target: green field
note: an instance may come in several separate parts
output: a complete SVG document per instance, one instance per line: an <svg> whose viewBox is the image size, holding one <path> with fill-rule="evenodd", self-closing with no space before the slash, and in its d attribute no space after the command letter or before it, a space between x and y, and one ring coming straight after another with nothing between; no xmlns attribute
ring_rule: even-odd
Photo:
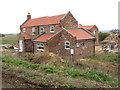
<svg viewBox="0 0 120 90"><path fill-rule="evenodd" d="M9 44L14 43L18 43L18 35L17 34L11 35L7 34L7 35L4 36L6 37L0 37L0 42L3 44Z"/></svg>

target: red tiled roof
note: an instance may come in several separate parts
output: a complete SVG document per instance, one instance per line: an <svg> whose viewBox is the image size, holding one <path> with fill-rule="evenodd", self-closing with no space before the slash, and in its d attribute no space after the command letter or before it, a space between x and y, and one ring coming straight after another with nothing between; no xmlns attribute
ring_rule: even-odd
<svg viewBox="0 0 120 90"><path fill-rule="evenodd" d="M94 37L90 35L90 34L85 31L81 29L67 29L68 33L69 31L74 37L75 35L77 40L90 39L94 39Z"/></svg>
<svg viewBox="0 0 120 90"><path fill-rule="evenodd" d="M56 34L43 34L43 35L34 40L34 42L47 42L48 39L55 35Z"/></svg>
<svg viewBox="0 0 120 90"><path fill-rule="evenodd" d="M34 26L47 25L53 24L57 24L61 21L60 20L66 15L64 14L55 16L51 16L47 17L49 16L37 18L28 20L26 23L21 26L23 27L29 27Z"/></svg>
<svg viewBox="0 0 120 90"><path fill-rule="evenodd" d="M95 25L83 26L79 24L78 23L78 28L84 28L85 30L90 29Z"/></svg>
<svg viewBox="0 0 120 90"><path fill-rule="evenodd" d="M26 33L25 33L22 35L26 38L24 39L31 39L29 35Z"/></svg>

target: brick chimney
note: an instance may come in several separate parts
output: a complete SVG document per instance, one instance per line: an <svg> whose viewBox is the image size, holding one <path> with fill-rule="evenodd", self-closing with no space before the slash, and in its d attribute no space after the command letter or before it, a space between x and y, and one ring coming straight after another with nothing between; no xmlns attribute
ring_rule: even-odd
<svg viewBox="0 0 120 90"><path fill-rule="evenodd" d="M28 11L27 19L31 19L31 16L29 12Z"/></svg>

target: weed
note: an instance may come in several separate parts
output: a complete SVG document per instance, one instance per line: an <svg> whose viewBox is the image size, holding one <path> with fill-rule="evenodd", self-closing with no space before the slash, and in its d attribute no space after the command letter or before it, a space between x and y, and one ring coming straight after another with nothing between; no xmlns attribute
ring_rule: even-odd
<svg viewBox="0 0 120 90"><path fill-rule="evenodd" d="M28 58L29 61L33 60L31 59L33 58Z"/></svg>
<svg viewBox="0 0 120 90"><path fill-rule="evenodd" d="M94 56L89 57L89 59L100 60L98 61L109 62L113 62L118 63L118 54L103 54L105 55L101 54L100 55Z"/></svg>
<svg viewBox="0 0 120 90"><path fill-rule="evenodd" d="M77 90L77 87L76 87L72 85L62 85L62 87L66 88L70 88L76 90Z"/></svg>
<svg viewBox="0 0 120 90"><path fill-rule="evenodd" d="M11 53L15 53L15 51L11 51Z"/></svg>
<svg viewBox="0 0 120 90"><path fill-rule="evenodd" d="M29 62L17 60L7 57L3 57L2 60L2 62L5 62L16 66L20 66L22 67L31 69L36 70L40 69L42 72L47 73L52 73L50 74L55 73L59 75L59 76L61 75L65 77L70 76L73 78L84 78L94 80L98 82L105 83L103 82L108 82L108 84L113 86L117 85L118 81L118 80L113 78L109 76L104 74L105 73L93 71L88 70L82 71L75 69L67 69L50 66L46 65L46 66L38 64L33 64ZM26 76L33 77L31 74L27 73Z"/></svg>

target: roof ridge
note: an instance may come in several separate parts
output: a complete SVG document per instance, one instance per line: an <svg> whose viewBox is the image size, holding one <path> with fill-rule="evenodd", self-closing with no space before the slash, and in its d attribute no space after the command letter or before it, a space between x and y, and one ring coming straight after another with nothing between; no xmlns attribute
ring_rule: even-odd
<svg viewBox="0 0 120 90"><path fill-rule="evenodd" d="M35 38L34 37L33 41L41 36L45 34L45 32L39 35Z"/></svg>
<svg viewBox="0 0 120 90"><path fill-rule="evenodd" d="M80 28L83 30L96 39L94 35L93 35L89 32L83 28Z"/></svg>
<svg viewBox="0 0 120 90"><path fill-rule="evenodd" d="M59 15L49 16L44 16L36 18L31 19L31 20L41 18L45 18L46 17L46 18L50 17L61 16L61 15L65 15L66 14L61 14Z"/></svg>
<svg viewBox="0 0 120 90"><path fill-rule="evenodd" d="M95 26L93 25L83 25L83 27L86 26Z"/></svg>

